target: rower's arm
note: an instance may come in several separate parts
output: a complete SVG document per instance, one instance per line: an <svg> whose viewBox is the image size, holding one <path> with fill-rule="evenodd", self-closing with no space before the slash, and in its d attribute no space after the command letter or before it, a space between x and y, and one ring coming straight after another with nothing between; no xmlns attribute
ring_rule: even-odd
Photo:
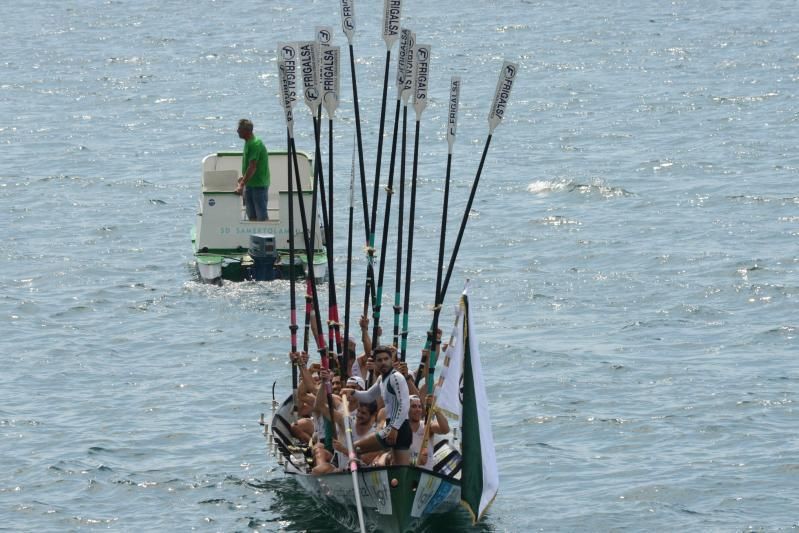
<svg viewBox="0 0 799 533"><path fill-rule="evenodd" d="M371 339L368 332L369 319L365 316L361 316L359 320L360 330L361 328L362 343L364 348L364 352L367 356L372 353L372 346Z"/></svg>
<svg viewBox="0 0 799 533"><path fill-rule="evenodd" d="M431 428L431 433L436 434L444 434L449 433L450 429L447 417L437 408L434 410L436 420L432 423Z"/></svg>

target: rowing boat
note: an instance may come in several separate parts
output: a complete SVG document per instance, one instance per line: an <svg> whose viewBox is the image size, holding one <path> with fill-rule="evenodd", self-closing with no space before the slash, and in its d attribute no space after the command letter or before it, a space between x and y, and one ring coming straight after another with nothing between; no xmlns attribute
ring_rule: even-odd
<svg viewBox="0 0 799 533"><path fill-rule="evenodd" d="M452 459L459 457L459 453L451 448L441 448L452 454L447 462L442 461L438 471L430 471L414 466L362 467L357 470L359 496L368 531L402 532L418 530L426 519L433 515L449 512L459 507L461 496L461 487L459 465ZM310 475L305 450L290 434L290 421L294 421L292 397L288 397L271 420L271 435L286 474L291 477L322 507L334 507L343 511L337 519L344 525L357 524L355 490L350 471L346 470L318 476Z"/></svg>
<svg viewBox="0 0 799 533"><path fill-rule="evenodd" d="M435 443L431 469L418 466L355 466L357 482L353 482L351 470L344 464L339 471L322 475L312 475L310 467L310 449L291 435L290 426L297 419L292 395L288 397L275 411L265 432L268 437L270 448L287 475L295 479L306 492L323 507L341 510L333 515L347 528L357 523L354 519L357 513L355 491L359 494L366 530L403 533L417 531L437 515L455 512L463 503L475 519L483 514L495 496L499 486L492 438L473 315L469 310L468 295L463 294L444 360L443 370L436 386L434 407L459 424L455 430ZM459 433L463 439L455 439Z"/></svg>
<svg viewBox="0 0 799 533"><path fill-rule="evenodd" d="M420 447L434 450L432 464L381 466L359 464L348 427L344 432L349 457L340 456L333 472L321 463L314 474L311 443L297 441L290 430L296 420L295 404L298 367L292 366L292 395L279 405L273 396L273 415L265 432L279 464L316 501L357 515L359 530L414 532L430 519L465 506L475 524L483 517L498 491L498 474L474 323L466 292L461 296L453 332L436 375L436 366L441 346L437 334L439 317L494 130L502 122L519 65L504 61L488 116L488 134L445 274L444 259L448 194L461 84L460 76L451 77L447 131L448 150L440 237L432 323L427 332L429 360L416 382L424 375L427 396L432 399L424 420L442 413L460 428L460 442L454 433L430 442L426 434ZM402 0L384 0L383 29L386 58L370 217L364 162L353 44L355 26L353 0L341 0L342 28L348 40L355 129L350 177L345 299L341 320L339 316L332 260L328 257L329 289L326 340L313 259L316 249L308 229L316 224L312 199L310 212L303 201L299 201L299 223L289 215L287 238L290 257L305 255L307 268L304 350L308 356L311 330L323 369L321 386L315 393L320 402L325 396L327 413L333 413L335 404L329 377L334 357L339 369L348 369L348 351L341 348L349 341L349 325L361 313L350 308L356 146L367 260L363 308L364 317L371 306L372 332L370 339L379 344L381 314L395 169L399 166L399 212L395 277L393 345L402 363L406 362L409 316L421 118L427 106L430 75L431 45L416 43L416 33L399 25ZM343 47L332 45L332 29L318 26L315 41L279 42L277 49L279 94L285 117L288 156L273 167L285 176L294 173L300 197L310 188L301 167L312 168L297 151L294 132L299 117L294 105L303 97L312 121L317 159L313 169L313 185L324 188L321 154L322 108L327 114L329 209L325 214L324 193L321 200L323 234L333 250L333 159L334 120L340 97L339 70ZM381 241L377 241L377 220L391 48L400 39L396 88L397 92ZM290 354L294 365L305 357L299 351L294 276L290 276ZM409 108L415 115L409 205L405 222L406 135ZM404 303L400 305L400 291L404 275ZM354 522L346 519L341 525L350 529ZM297 214L293 201L285 203ZM398 134L402 108L402 134ZM350 419L345 407L343 420ZM349 376L342 370L341 381Z"/></svg>

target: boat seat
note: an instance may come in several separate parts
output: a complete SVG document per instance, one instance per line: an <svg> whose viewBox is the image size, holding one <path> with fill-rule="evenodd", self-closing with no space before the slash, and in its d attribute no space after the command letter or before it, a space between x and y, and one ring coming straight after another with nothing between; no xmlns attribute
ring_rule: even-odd
<svg viewBox="0 0 799 533"><path fill-rule="evenodd" d="M202 189L204 193L235 192L237 186L237 182L239 174L236 170L207 170L203 172L203 178Z"/></svg>

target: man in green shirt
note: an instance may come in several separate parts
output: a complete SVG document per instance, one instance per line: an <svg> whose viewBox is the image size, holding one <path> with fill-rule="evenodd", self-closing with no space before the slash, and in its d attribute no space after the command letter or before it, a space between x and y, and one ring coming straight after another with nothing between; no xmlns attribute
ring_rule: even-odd
<svg viewBox="0 0 799 533"><path fill-rule="evenodd" d="M253 135L253 123L247 119L240 119L237 131L239 137L245 141L242 160L242 176L238 179L237 194L243 194L247 216L250 221L263 221L268 219L267 207L268 189L270 182L270 175L267 149L261 140Z"/></svg>

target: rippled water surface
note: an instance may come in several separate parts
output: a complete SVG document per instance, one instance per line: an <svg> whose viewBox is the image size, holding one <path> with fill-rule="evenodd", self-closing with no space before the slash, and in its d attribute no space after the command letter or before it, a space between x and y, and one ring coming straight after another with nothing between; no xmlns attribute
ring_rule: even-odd
<svg viewBox="0 0 799 533"><path fill-rule="evenodd" d="M422 116L411 317L413 362L430 316L447 146L444 133L449 76L463 76L449 228L458 224L487 134L486 114L503 57L521 64L507 117L494 136L448 296L445 323L464 280L471 278L501 477L500 494L480 529L487 531L778 531L799 529L799 446L795 403L799 397L799 258L799 42L793 1L657 2L451 1L405 3L404 19L432 49L430 104ZM248 115L271 149L285 146L274 56L277 41L311 37L317 24L334 26L338 44L344 44L336 1L266 2L79 0L59 4L25 0L0 4L3 25L0 87L0 224L4 230L0 255L0 529L42 531L88 530L337 531L267 454L257 417L270 409L272 383L281 398L289 389L287 283L204 286L194 281L189 231L197 209L200 161L209 152L239 148L235 121ZM359 2L355 48L369 184L373 179L385 52L379 33L381 2ZM344 279L345 210L354 122L348 74L336 126L336 269ZM298 106L297 141L301 149L313 150L309 114ZM357 245L355 301L361 297L365 262ZM458 531L467 522L458 514L443 523ZM391 86L388 129L392 126L395 91ZM393 260L385 277L393 288Z"/></svg>

